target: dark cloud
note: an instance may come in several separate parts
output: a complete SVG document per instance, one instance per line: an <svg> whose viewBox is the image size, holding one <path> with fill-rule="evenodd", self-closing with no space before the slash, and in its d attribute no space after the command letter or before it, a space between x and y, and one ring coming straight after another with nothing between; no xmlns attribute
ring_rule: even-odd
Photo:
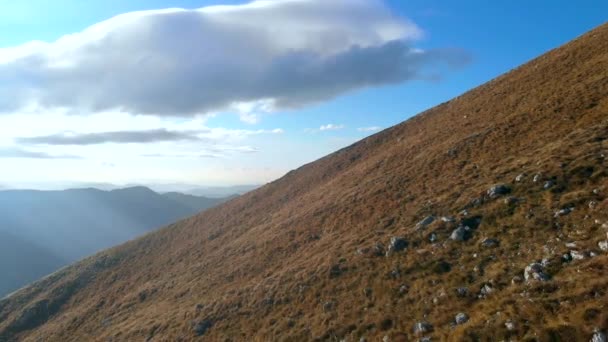
<svg viewBox="0 0 608 342"><path fill-rule="evenodd" d="M435 76L439 65L457 66L466 61L461 52L446 50L422 51L411 47L411 41L421 35L415 24L394 15L380 0L292 0L288 1L259 1L244 5L204 8L197 10L173 10L138 12L121 15L50 44L33 44L0 50L0 112L9 112L34 104L47 108L67 108L84 113L118 109L129 113L174 116L188 116L233 108L238 103L267 102L270 109L296 108L327 100L356 89L428 78L427 72Z"/></svg>
<svg viewBox="0 0 608 342"><path fill-rule="evenodd" d="M131 131L107 132L79 134L56 134L44 136L17 138L16 142L24 144L68 145L89 145L109 143L148 143L172 141L197 141L202 139L196 134L199 132L186 132L172 131L164 129L155 129L153 130Z"/></svg>

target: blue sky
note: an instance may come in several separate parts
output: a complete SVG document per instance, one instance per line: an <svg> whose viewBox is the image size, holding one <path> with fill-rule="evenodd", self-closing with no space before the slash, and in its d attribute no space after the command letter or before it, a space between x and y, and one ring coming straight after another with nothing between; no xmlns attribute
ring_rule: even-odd
<svg viewBox="0 0 608 342"><path fill-rule="evenodd" d="M391 15L408 22L421 31L403 33L410 47L426 51L453 49L469 57L468 62L456 68L434 65L428 68L439 79L429 80L411 79L350 88L333 96L298 103L295 109L247 110L247 115L235 108L217 108L192 117L142 116L136 111L124 113L93 112L88 115L65 114L82 110L72 102L63 105L59 114L56 108L38 108L34 113L11 107L0 114L0 124L5 126L4 139L0 139L0 152L13 165L0 173L5 186L43 187L77 182L140 183L184 183L202 185L224 185L267 182L302 164L313 160L375 132L377 128L387 128L439 103L446 101L592 29L606 21L607 1L511 1L507 2L395 0L383 2ZM0 1L0 48L15 48L32 41L53 42L66 35L80 32L92 25L127 12L171 8L194 9L214 5L243 5L247 1L226 1L94 0L90 1L60 0L51 2L39 0ZM186 140L121 143L114 141L98 144L20 144L24 138L55 136L69 131L69 135L89 134L82 139L106 137L108 132L127 131L131 133L144 129L186 132L194 126L214 131L188 146ZM21 130L18 136L7 137L10 124L23 127L22 120L34 118L44 127ZM223 152L208 158L197 154L197 148L209 150L203 143L211 143ZM0 96L4 90L0 67ZM145 154L156 158L140 158ZM194 39L187 44L197 45Z"/></svg>

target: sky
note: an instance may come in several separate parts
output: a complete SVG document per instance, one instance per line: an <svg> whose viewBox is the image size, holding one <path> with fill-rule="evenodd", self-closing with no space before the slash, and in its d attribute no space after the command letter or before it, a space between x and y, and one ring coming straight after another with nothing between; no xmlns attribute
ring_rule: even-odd
<svg viewBox="0 0 608 342"><path fill-rule="evenodd" d="M278 178L287 172L409 118L485 82L604 23L608 9L607 1L510 1L506 2L415 0L261 0L257 1L201 0L29 0L0 2L0 187L58 188L81 184L184 184L202 186L225 186L241 184L262 184Z"/></svg>

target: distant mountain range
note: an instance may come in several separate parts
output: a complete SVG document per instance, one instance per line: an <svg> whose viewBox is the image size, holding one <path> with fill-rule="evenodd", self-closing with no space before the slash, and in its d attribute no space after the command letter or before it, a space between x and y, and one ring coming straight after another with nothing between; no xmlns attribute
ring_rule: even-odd
<svg viewBox="0 0 608 342"><path fill-rule="evenodd" d="M152 230L216 205L231 198L209 198L184 194L175 192L160 194L145 187L132 187L107 191L92 188L57 191L13 190L0 191L0 297L63 266L108 247L127 241Z"/></svg>

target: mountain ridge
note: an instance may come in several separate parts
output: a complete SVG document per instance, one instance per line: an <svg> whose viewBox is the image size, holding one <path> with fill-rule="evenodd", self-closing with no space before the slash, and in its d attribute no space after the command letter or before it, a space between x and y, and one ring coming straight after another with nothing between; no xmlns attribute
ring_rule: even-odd
<svg viewBox="0 0 608 342"><path fill-rule="evenodd" d="M129 240L179 219L187 217L231 198L217 199L189 196L187 203L174 195L159 194L146 187L132 187L107 191L91 188L70 189L58 191L16 190L0 190L0 230L4 247L0 253L0 273L4 275L0 280L0 297L63 266L116 244Z"/></svg>

